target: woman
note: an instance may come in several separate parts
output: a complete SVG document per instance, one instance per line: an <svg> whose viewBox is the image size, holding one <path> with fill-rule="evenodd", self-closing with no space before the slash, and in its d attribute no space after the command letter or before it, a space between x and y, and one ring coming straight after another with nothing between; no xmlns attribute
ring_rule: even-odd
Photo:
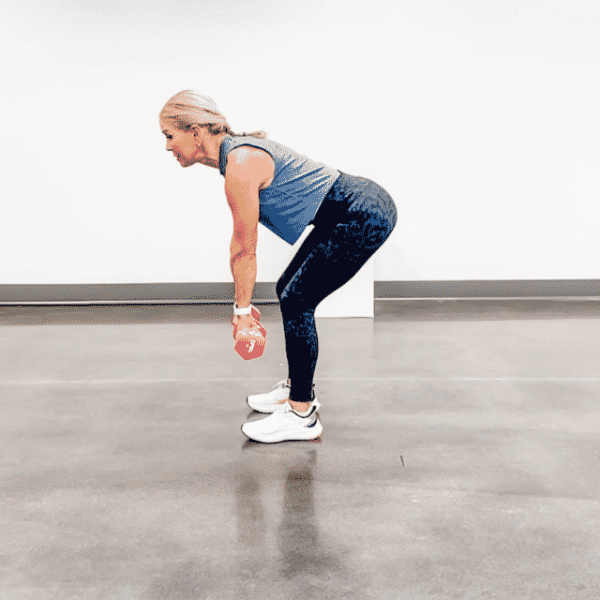
<svg viewBox="0 0 600 600"><path fill-rule="evenodd" d="M234 320L240 330L251 330L256 324L251 314L251 298L257 272L256 263L257 230L259 222L290 244L294 244L308 225L313 224L314 228L278 281L276 288L283 320L288 364L288 379L278 383L272 392L247 397L251 409L271 416L242 425L242 432L252 440L269 443L290 440L311 440L319 437L323 429L318 417L319 402L314 392L313 380L318 353L318 341L314 317L315 309L322 300L351 279L390 235L397 221L396 205L386 191L370 180L348 175L311 160L280 144L267 139L263 132L234 134L212 99L192 91L183 91L171 98L160 113L161 129L167 139L166 150L172 152L184 168L197 163L218 169L225 179L225 194L233 216L234 230L231 242L231 269L235 284Z"/></svg>

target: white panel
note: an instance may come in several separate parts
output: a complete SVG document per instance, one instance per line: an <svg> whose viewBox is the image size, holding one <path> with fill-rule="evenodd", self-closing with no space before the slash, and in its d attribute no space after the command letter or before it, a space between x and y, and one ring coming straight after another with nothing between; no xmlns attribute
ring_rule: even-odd
<svg viewBox="0 0 600 600"><path fill-rule="evenodd" d="M374 318L374 278L373 260L371 258L351 280L324 300L317 308L314 317L321 318L354 317Z"/></svg>
<svg viewBox="0 0 600 600"><path fill-rule="evenodd" d="M374 262L371 258L352 279L321 302L314 315L319 318L363 317L374 318ZM293 247L287 246L290 250L281 254L282 264L280 272L274 280L278 279L296 253L314 228L310 225Z"/></svg>
<svg viewBox="0 0 600 600"><path fill-rule="evenodd" d="M378 181L399 204L398 227L375 258L375 280L548 279L590 279L600 277L600 79L598 75L600 2L585 0L447 2L328 0L293 1L85 0L38 2L3 0L0 24L0 99L5 141L0 148L3 210L0 222L0 284L142 283L231 281L228 252L231 221L218 172L198 166L184 171L166 154L156 118L164 102L175 92L192 87L213 95L235 130L266 129L270 137L333 167ZM263 229L259 236L259 281L275 281L288 260L289 246Z"/></svg>

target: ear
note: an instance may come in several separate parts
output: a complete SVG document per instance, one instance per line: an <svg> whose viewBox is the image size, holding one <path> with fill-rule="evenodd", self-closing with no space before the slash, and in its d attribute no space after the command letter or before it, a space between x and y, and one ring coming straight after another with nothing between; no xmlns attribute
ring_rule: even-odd
<svg viewBox="0 0 600 600"><path fill-rule="evenodd" d="M199 136L201 132L201 128L199 124L193 124L192 126L191 124L189 131L193 133L195 137L198 137Z"/></svg>

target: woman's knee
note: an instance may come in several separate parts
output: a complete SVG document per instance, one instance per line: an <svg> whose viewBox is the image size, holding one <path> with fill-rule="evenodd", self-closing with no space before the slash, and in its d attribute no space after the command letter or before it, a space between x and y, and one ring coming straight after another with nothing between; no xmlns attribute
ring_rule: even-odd
<svg viewBox="0 0 600 600"><path fill-rule="evenodd" d="M301 318L303 319L310 316L310 314L314 314L315 307L312 304L309 297L295 292L286 287L279 295L278 293L280 310L284 320L293 320L297 318Z"/></svg>
<svg viewBox="0 0 600 600"><path fill-rule="evenodd" d="M301 302L295 296L282 292L279 296L279 300L280 308L281 312L284 317L290 317L297 313L302 313Z"/></svg>

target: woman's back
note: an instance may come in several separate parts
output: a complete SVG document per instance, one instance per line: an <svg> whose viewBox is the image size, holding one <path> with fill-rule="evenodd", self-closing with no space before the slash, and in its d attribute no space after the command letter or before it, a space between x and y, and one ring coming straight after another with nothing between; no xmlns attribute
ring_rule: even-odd
<svg viewBox="0 0 600 600"><path fill-rule="evenodd" d="M271 156L275 164L275 171L272 183L260 193L260 222L274 233L292 245L299 239L302 233L315 216L326 195L340 175L339 171L312 160L277 142L267 139L262 139L251 136L234 136L224 138L221 148L219 166L221 174L225 176L228 153L241 146L249 146L261 149Z"/></svg>

